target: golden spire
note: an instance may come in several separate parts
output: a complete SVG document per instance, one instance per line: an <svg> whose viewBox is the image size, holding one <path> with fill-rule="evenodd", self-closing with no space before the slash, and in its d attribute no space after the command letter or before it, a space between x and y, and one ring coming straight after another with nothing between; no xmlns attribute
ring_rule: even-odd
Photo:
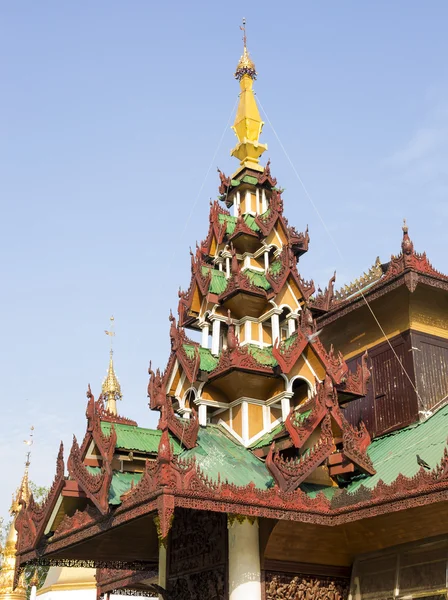
<svg viewBox="0 0 448 600"><path fill-rule="evenodd" d="M242 168L246 167L259 171L263 171L263 167L258 164L258 159L267 148L267 145L259 143L259 138L261 134L263 123L258 109L253 90L253 82L256 78L256 72L255 65L251 59L247 49L246 26L246 20L243 18L243 26L239 28L243 31L243 53L240 59L235 72L235 78L239 80L241 90L239 103L233 129L238 139L238 143L231 152L231 155L239 159Z"/></svg>
<svg viewBox="0 0 448 600"><path fill-rule="evenodd" d="M114 370L113 359L113 337L115 336L114 325L114 317L111 315L110 321L111 323L110 330L105 330L105 332L110 338L111 344L109 366L107 374L102 385L102 395L106 402L106 409L113 414L117 415L116 401L122 399L121 387Z"/></svg>
<svg viewBox="0 0 448 600"><path fill-rule="evenodd" d="M25 469L20 486L13 495L12 503L10 508L10 512L11 516L15 517L21 509L20 502L22 500L28 502L30 496L29 479L29 471L31 451L29 449L26 455ZM34 426L31 426L29 439L23 441L27 446L31 447L33 444Z"/></svg>
<svg viewBox="0 0 448 600"><path fill-rule="evenodd" d="M20 485L13 497L10 513L12 518L8 531L4 547L2 550L2 567L0 573L0 599L17 600L26 600L26 593L24 579L24 575L22 574L15 589L13 588L14 584L14 577L16 562L16 554L17 532L15 528L16 518L22 507L20 503L21 499L28 503L30 497L29 480L29 471L31 450L29 450L26 456L25 471ZM31 426L30 439L23 442L31 447L33 443L33 435L34 427Z"/></svg>

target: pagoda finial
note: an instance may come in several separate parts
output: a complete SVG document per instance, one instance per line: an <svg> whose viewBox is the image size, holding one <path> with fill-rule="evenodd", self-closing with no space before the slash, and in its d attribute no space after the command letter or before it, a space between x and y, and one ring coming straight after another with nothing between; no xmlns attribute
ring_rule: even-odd
<svg viewBox="0 0 448 600"><path fill-rule="evenodd" d="M408 255L408 256L413 254L414 250L413 242L411 240L408 234L408 228L407 224L406 219L403 219L403 224L402 229L403 233L402 248L402 252L404 256Z"/></svg>
<svg viewBox="0 0 448 600"><path fill-rule="evenodd" d="M114 317L111 315L110 320L111 325L109 330L105 330L106 335L110 336L110 358L108 371L102 385L102 395L106 402L106 409L112 414L117 415L116 401L122 399L121 387L114 370L113 357L113 339L115 335L114 326Z"/></svg>
<svg viewBox="0 0 448 600"><path fill-rule="evenodd" d="M247 47L246 20L243 18L243 25L239 27L243 32L243 53L238 63L235 73L235 78L239 80L241 90L238 108L234 124L232 128L238 138L238 142L234 149L231 151L231 155L239 159L242 168L250 168L257 171L263 172L263 168L259 164L259 158L267 148L267 145L259 143L259 138L261 134L263 123L258 109L253 90L253 82L256 78L256 72L255 65L251 59Z"/></svg>
<svg viewBox="0 0 448 600"><path fill-rule="evenodd" d="M11 516L15 517L21 509L21 500L28 502L30 496L29 479L29 468L30 464L31 450L29 449L26 454L25 470L20 485L13 496L10 512ZM33 438L34 434L34 426L30 426L30 432L29 439L23 441L30 449L34 442Z"/></svg>

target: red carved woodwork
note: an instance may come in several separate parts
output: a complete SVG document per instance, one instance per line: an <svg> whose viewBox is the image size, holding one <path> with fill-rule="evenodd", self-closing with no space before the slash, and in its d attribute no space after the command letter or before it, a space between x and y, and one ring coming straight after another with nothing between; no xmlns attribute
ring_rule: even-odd
<svg viewBox="0 0 448 600"><path fill-rule="evenodd" d="M143 570L100 568L96 570L97 591L97 598L103 598L105 594L121 594L125 589L125 595L146 596L154 597L157 593L152 588L148 589L146 582L143 589L142 582L155 578L158 573L158 568L154 567L153 569Z"/></svg>
<svg viewBox="0 0 448 600"><path fill-rule="evenodd" d="M283 573L271 572L267 572L265 579L265 600L347 600L349 591L349 580L340 578L301 574L296 575Z"/></svg>
<svg viewBox="0 0 448 600"><path fill-rule="evenodd" d="M21 498L20 502L21 508L15 522L15 526L18 533L17 552L25 552L36 547L45 529L48 520L61 493L65 481L64 472L63 445L61 441L56 463L56 473L51 487L44 501L40 504L36 503L32 493L27 502Z"/></svg>
<svg viewBox="0 0 448 600"><path fill-rule="evenodd" d="M193 406L189 420L177 417L172 405L172 400L166 393L166 381L174 364L174 358L181 356L183 352L186 355L182 345L180 350L172 353L171 357L164 375L161 374L159 368L155 374L150 365L149 370L150 378L148 386L148 395L150 398L150 406L151 410L159 410L161 414L159 425L159 429L163 429L166 423L169 430L186 448L191 449L196 445L199 426L197 414ZM192 382L195 378L199 366L199 353L197 353L194 376L190 374ZM183 342L186 338L181 338Z"/></svg>
<svg viewBox="0 0 448 600"><path fill-rule="evenodd" d="M343 415L338 402L337 392L328 375L323 384L317 384L317 392L314 397L305 407L312 406L310 415L304 419L300 418L302 414L293 408L285 421L285 426L295 447L301 448L314 430L321 424L321 429L327 417L333 421L342 435L342 453L345 458L350 461L363 473L374 474L375 470L371 461L367 454L367 449L371 442L371 438L362 422L358 431L354 429L347 421Z"/></svg>
<svg viewBox="0 0 448 600"><path fill-rule="evenodd" d="M267 237L271 232L278 220L282 217L283 211L283 203L280 192L276 191L273 191L269 202L269 207L267 211L261 215L255 215L255 222L258 226L263 236ZM283 221L285 231L286 227Z"/></svg>
<svg viewBox="0 0 448 600"><path fill-rule="evenodd" d="M400 255L396 256L392 255L391 260L384 276L379 282L387 281L394 278L408 270L415 271L422 274L446 281L448 281L448 276L434 269L424 253L420 254L415 252L413 243L408 234L408 228L404 224L403 229L402 251Z"/></svg>
<svg viewBox="0 0 448 600"><path fill-rule="evenodd" d="M277 361L281 369L282 373L288 374L304 351L309 342L307 337L301 330L297 330L293 335L293 341L289 340L287 345L284 341L279 343L277 338L272 348L272 352L273 356Z"/></svg>
<svg viewBox="0 0 448 600"><path fill-rule="evenodd" d="M269 269L266 273L266 277L275 293L279 293L282 289L289 277L291 277L300 291L301 294L306 302L314 292L314 285L313 281L308 282L302 279L297 270L297 260L289 246L284 246L280 255L281 266L278 272L274 274Z"/></svg>
<svg viewBox="0 0 448 600"><path fill-rule="evenodd" d="M345 490L337 490L330 501L321 492L312 498L299 489L286 493L277 486L266 489L258 489L252 482L245 486L236 486L219 480L211 482L192 462L187 463L170 454L169 462L165 462L164 481L170 484L162 486L158 483L162 466L160 462L148 464L140 482L123 497L121 506L117 507L113 518L101 522L101 517L91 509L64 519L51 539L44 541L37 556L36 550L18 555L20 568L27 562L39 559L51 563L51 557L45 558L47 553L60 552L66 547L87 539L111 528L117 527L128 521L164 508L157 499L162 495L170 496L165 504L166 516L163 532L169 530L166 524L172 521L171 506L220 512L230 512L244 515L315 523L330 526L387 513L391 510L402 510L448 499L448 452L445 452L438 467L430 472L421 469L414 477L408 478L401 475L389 485L381 481L372 489L361 487L354 493L349 493Z"/></svg>
<svg viewBox="0 0 448 600"><path fill-rule="evenodd" d="M222 171L218 168L218 172L220 179L219 194L222 196L226 196L228 193L229 189L231 185L231 179L230 177L226 177Z"/></svg>
<svg viewBox="0 0 448 600"><path fill-rule="evenodd" d="M266 458L266 465L273 476L277 484L283 492L287 492L295 490L311 473L327 459L334 449L333 437L331 427L331 419L328 413L321 423L321 434L316 444L303 455L295 459L283 459L280 453L275 451L275 441L271 446L269 453Z"/></svg>
<svg viewBox="0 0 448 600"><path fill-rule="evenodd" d="M309 247L310 238L309 234L308 225L305 232L305 233L298 232L295 227L289 225L288 230L288 234L291 247L292 251L296 256L300 256L307 252Z"/></svg>
<svg viewBox="0 0 448 600"><path fill-rule="evenodd" d="M264 185L267 182L270 188L274 188L277 184L277 179L275 178L271 175L270 164L270 159L269 159L262 173L258 175L258 181L260 185Z"/></svg>
<svg viewBox="0 0 448 600"><path fill-rule="evenodd" d="M314 311L320 313L328 312L331 308L333 304L335 296L334 291L334 286L336 278L336 271L329 281L328 286L323 293L320 289L318 295L310 300L310 308Z"/></svg>
<svg viewBox="0 0 448 600"><path fill-rule="evenodd" d="M251 354L248 346L238 346L233 349L228 348L222 351L219 356L219 361L216 367L208 375L210 380L215 379L232 370L237 369L257 373L264 375L273 375L274 371L272 367L268 365L264 365L258 362Z"/></svg>
<svg viewBox="0 0 448 600"><path fill-rule="evenodd" d="M187 337L184 329L176 325L176 321L171 312L169 318L171 322L170 332L171 346L172 352L174 352L182 367L190 383L194 382L196 379L200 364L199 345ZM194 346L194 353L193 357L190 357L185 350L184 345Z"/></svg>
<svg viewBox="0 0 448 600"><path fill-rule="evenodd" d="M86 495L94 504L102 514L106 514L109 510L108 493L113 474L110 460L104 459L100 473L95 474L91 473L83 463L82 452L74 435L73 443L67 464L68 471L70 475L79 485ZM115 431L112 426L111 433L111 443L115 448L116 436ZM115 437L115 442L112 441Z"/></svg>

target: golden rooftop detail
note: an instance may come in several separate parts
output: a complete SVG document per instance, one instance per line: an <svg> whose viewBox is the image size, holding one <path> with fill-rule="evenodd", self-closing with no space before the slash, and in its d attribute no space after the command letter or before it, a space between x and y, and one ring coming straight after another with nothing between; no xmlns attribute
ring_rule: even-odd
<svg viewBox="0 0 448 600"><path fill-rule="evenodd" d="M352 295L358 293L367 286L379 280L383 274L380 258L378 256L373 266L361 276L354 281L344 286L340 290L335 292L335 298L340 301L346 299Z"/></svg>
<svg viewBox="0 0 448 600"><path fill-rule="evenodd" d="M106 402L106 409L113 414L117 415L116 400L122 400L121 386L115 373L113 361L113 355L112 342L115 335L114 326L114 319L113 315L110 319L111 325L109 330L105 330L105 332L111 339L110 358L108 371L102 385L102 395Z"/></svg>
<svg viewBox="0 0 448 600"><path fill-rule="evenodd" d="M256 78L256 73L255 66L249 55L247 48L246 29L246 22L243 18L243 25L241 28L244 33L243 38L244 46L242 55L236 69L235 76L240 82L241 89L238 108L234 124L232 127L239 141L230 154L239 159L242 168L246 167L262 172L264 168L259 165L259 158L267 148L267 144L260 144L259 139L264 123L261 118L255 98L253 87L253 82Z"/></svg>

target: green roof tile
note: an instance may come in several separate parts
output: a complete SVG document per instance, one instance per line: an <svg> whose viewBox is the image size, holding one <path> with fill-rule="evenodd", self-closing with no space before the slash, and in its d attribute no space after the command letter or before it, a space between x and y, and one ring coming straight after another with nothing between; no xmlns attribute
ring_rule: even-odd
<svg viewBox="0 0 448 600"><path fill-rule="evenodd" d="M156 429L148 429L135 426L117 423L113 423L117 436L116 448L119 448L146 453L157 453L159 443L161 435L161 431ZM101 426L102 431L105 435L109 435L111 427L111 422L102 421ZM175 438L171 436L171 441L176 454L181 451L181 447Z"/></svg>
<svg viewBox="0 0 448 600"><path fill-rule="evenodd" d="M256 222L255 223L255 218L251 215L250 214L246 214L244 217L244 220L247 226L254 231L258 232L260 229Z"/></svg>
<svg viewBox="0 0 448 600"><path fill-rule="evenodd" d="M214 269L212 271L212 277L209 289L209 291L213 293L218 295L222 293L226 290L228 281L226 277L224 272Z"/></svg>
<svg viewBox="0 0 448 600"><path fill-rule="evenodd" d="M257 185L258 183L258 179L255 177L249 175L245 175L242 180L243 182L248 183L253 185Z"/></svg>
<svg viewBox="0 0 448 600"><path fill-rule="evenodd" d="M269 290L271 286L267 280L265 274L261 272L250 269L244 270L244 275L249 279L252 284L265 290Z"/></svg>
<svg viewBox="0 0 448 600"><path fill-rule="evenodd" d="M271 430L271 431L265 434L250 447L253 450L272 444L274 437L283 431L285 431L284 423L280 423Z"/></svg>
<svg viewBox="0 0 448 600"><path fill-rule="evenodd" d="M282 265L281 261L280 260L276 260L270 264L270 273L275 276L276 275L280 272Z"/></svg>
<svg viewBox="0 0 448 600"><path fill-rule="evenodd" d="M143 473L127 473L115 472L113 475L110 488L109 489L109 504L113 505L117 505L121 504L120 497L132 487L132 482L134 486L140 481Z"/></svg>
<svg viewBox="0 0 448 600"><path fill-rule="evenodd" d="M226 229L226 233L229 235L233 234L235 230L237 219L236 217L230 215L226 215L221 213L218 216L218 220L219 224L227 223Z"/></svg>
<svg viewBox="0 0 448 600"><path fill-rule="evenodd" d="M232 439L225 432L224 428L218 425L208 425L200 430L198 436L198 446L183 453L181 458L195 458L196 462L203 472L216 482L219 474L222 482L226 480L230 483L240 486L246 485L252 481L258 489L272 488L273 480L263 461L254 456L251 452Z"/></svg>
<svg viewBox="0 0 448 600"><path fill-rule="evenodd" d="M252 344L247 344L248 350L250 354L254 357L254 359L262 365L270 366L274 367L278 364L276 360L272 354L272 346L261 348L259 346Z"/></svg>
<svg viewBox="0 0 448 600"><path fill-rule="evenodd" d="M199 346L200 362L200 369L208 372L212 371L216 368L219 359L213 355L212 355L210 350ZM195 346L191 345L183 345L184 349L186 352L189 359L194 358Z"/></svg>
<svg viewBox="0 0 448 600"><path fill-rule="evenodd" d="M348 486L347 491L354 492L362 485L370 489L374 487L380 479L387 484L391 483L401 474L407 477L413 477L420 468L415 457L418 453L433 469L440 462L445 448L448 428L448 405L446 405L425 421L410 426L373 440L368 450L368 454L377 473L373 476L358 477Z"/></svg>

